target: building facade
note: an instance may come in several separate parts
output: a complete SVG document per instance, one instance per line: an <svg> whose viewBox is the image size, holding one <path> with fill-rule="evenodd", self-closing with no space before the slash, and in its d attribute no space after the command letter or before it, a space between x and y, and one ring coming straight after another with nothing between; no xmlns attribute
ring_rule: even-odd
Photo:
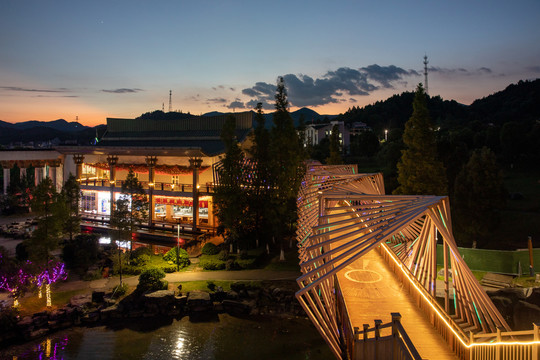
<svg viewBox="0 0 540 360"><path fill-rule="evenodd" d="M194 231L215 229L217 223L213 209L213 191L215 183L213 168L222 158L225 150L220 135L228 115L208 117L197 117L179 120L149 119L107 119L107 131L99 142L92 146L59 146L52 150L0 151L0 163L3 167L4 183L3 189L6 194L10 181L11 169L16 165L23 175L29 167L34 169L36 184L45 177L51 177L59 190L70 174L75 175L80 184L82 194L80 208L82 219L108 221L114 203L121 195L122 184L131 169L142 184L148 196L149 205L148 228L170 225L182 225ZM250 144L254 113L250 112L232 114L236 120L236 135L239 142L247 148Z"/></svg>

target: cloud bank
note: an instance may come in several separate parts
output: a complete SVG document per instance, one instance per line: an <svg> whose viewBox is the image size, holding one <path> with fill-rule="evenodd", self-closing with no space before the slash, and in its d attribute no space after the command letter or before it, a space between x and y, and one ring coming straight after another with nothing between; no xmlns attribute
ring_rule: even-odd
<svg viewBox="0 0 540 360"><path fill-rule="evenodd" d="M383 66L375 64L357 69L342 67L328 72L319 78L315 78L302 74L288 74L283 76L287 89L290 104L297 107L314 107L342 101L341 96L366 96L381 88L390 89L394 88L394 84L400 83L407 77L420 75L417 71L404 69L393 65ZM242 90L242 94L252 98L241 107L238 98L227 107L231 108L253 108L259 102L263 103L263 108L272 110L276 85L258 81L254 86Z"/></svg>
<svg viewBox="0 0 540 360"><path fill-rule="evenodd" d="M130 93L136 93L144 90L137 88L119 88L117 89L103 89L100 91L107 93L123 94Z"/></svg>

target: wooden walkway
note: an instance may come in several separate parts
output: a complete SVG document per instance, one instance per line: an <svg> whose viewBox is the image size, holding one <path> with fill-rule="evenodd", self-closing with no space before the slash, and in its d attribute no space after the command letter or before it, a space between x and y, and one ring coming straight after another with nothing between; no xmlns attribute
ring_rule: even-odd
<svg viewBox="0 0 540 360"><path fill-rule="evenodd" d="M372 250L337 274L351 321L353 327L358 327L362 329L363 324L369 324L371 329L374 325L374 319L380 319L385 323L391 320L390 312L399 312L402 316L401 322L422 358L431 360L440 359L458 359L446 344L444 340L431 325L424 314L410 298L384 260L376 250Z"/></svg>

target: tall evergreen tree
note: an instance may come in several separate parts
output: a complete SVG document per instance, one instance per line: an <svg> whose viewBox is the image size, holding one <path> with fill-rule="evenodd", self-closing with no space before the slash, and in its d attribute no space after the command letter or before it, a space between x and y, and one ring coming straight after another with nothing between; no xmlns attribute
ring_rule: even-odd
<svg viewBox="0 0 540 360"><path fill-rule="evenodd" d="M129 226L131 233L136 232L141 224L147 220L149 208L148 198L142 184L140 183L132 169L131 168L125 180L122 184L122 198L127 199L130 205L128 208L129 212L128 216Z"/></svg>
<svg viewBox="0 0 540 360"><path fill-rule="evenodd" d="M454 188L453 214L455 219L458 242L464 245L482 246L486 244L497 228L501 220L500 211L504 208L506 200L506 192L503 182L502 174L497 164L495 155L488 147L475 150L456 178Z"/></svg>
<svg viewBox="0 0 540 360"><path fill-rule="evenodd" d="M406 147L402 152L402 156L397 165L399 187L393 191L396 194L425 195L443 195L447 193L447 183L444 166L437 158L436 142L429 115L426 102L426 96L422 84L418 84L413 103L413 113L405 125L405 129L403 137L403 141Z"/></svg>
<svg viewBox="0 0 540 360"><path fill-rule="evenodd" d="M59 196L51 179L47 177L37 185L32 194L31 205L33 213L37 215L38 223L30 238L26 242L30 258L35 262L41 264L47 264L51 257L51 252L58 248L62 230L63 212L63 204L59 200Z"/></svg>
<svg viewBox="0 0 540 360"><path fill-rule="evenodd" d="M269 233L269 227L268 220L270 216L268 205L270 203L271 185L271 180L269 176L271 163L270 144L270 135L265 126L265 120L262 108L262 103L258 103L256 109L256 126L254 132L254 143L250 150L252 157L253 164L252 171L252 181L248 189L248 205L254 221L254 227L257 246L264 235ZM269 240L266 236L265 241Z"/></svg>
<svg viewBox="0 0 540 360"><path fill-rule="evenodd" d="M113 255L111 260L113 261L115 271L119 273L119 282L122 286L122 263L129 257L124 254L120 245L122 243L131 242L132 238L132 232L133 224L130 218L131 214L130 205L130 200L126 197L122 197L116 201L110 219L110 225L112 229L111 235L113 241L117 247L117 256Z"/></svg>
<svg viewBox="0 0 540 360"><path fill-rule="evenodd" d="M278 80L275 98L276 102L275 105L276 111L273 116L274 125L271 130L271 145L272 171L271 178L275 181L273 201L272 207L276 215L272 217L276 222L274 228L278 239L282 239L283 235L283 224L288 225L290 230L296 219L296 198L304 171L303 162L303 151L289 111L289 104L285 86L282 76Z"/></svg>
<svg viewBox="0 0 540 360"><path fill-rule="evenodd" d="M81 218L79 214L79 203L81 195L79 183L77 181L74 175L70 174L61 191L61 198L65 206L65 217L63 223L63 232L69 234L70 241L74 239L72 237L80 231L80 224Z"/></svg>
<svg viewBox="0 0 540 360"><path fill-rule="evenodd" d="M236 136L236 119L232 116L228 116L222 130L221 138L225 146L225 155L221 162L221 167L217 170L219 175L219 183L214 192L214 203L216 206L216 215L219 221L218 233L223 234L226 242L233 247L235 245L240 246L239 241L243 233L247 215L246 211L247 207L244 183L244 154L238 143Z"/></svg>

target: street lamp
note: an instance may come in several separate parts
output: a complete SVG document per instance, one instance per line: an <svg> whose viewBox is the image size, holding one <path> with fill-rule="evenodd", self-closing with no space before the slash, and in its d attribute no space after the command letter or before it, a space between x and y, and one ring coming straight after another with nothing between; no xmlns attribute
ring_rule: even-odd
<svg viewBox="0 0 540 360"><path fill-rule="evenodd" d="M177 229L177 246L176 257L177 271L179 271L179 255L180 237L180 220Z"/></svg>
<svg viewBox="0 0 540 360"><path fill-rule="evenodd" d="M388 130L386 129L384 130L385 136L385 141L387 141L388 134Z"/></svg>

